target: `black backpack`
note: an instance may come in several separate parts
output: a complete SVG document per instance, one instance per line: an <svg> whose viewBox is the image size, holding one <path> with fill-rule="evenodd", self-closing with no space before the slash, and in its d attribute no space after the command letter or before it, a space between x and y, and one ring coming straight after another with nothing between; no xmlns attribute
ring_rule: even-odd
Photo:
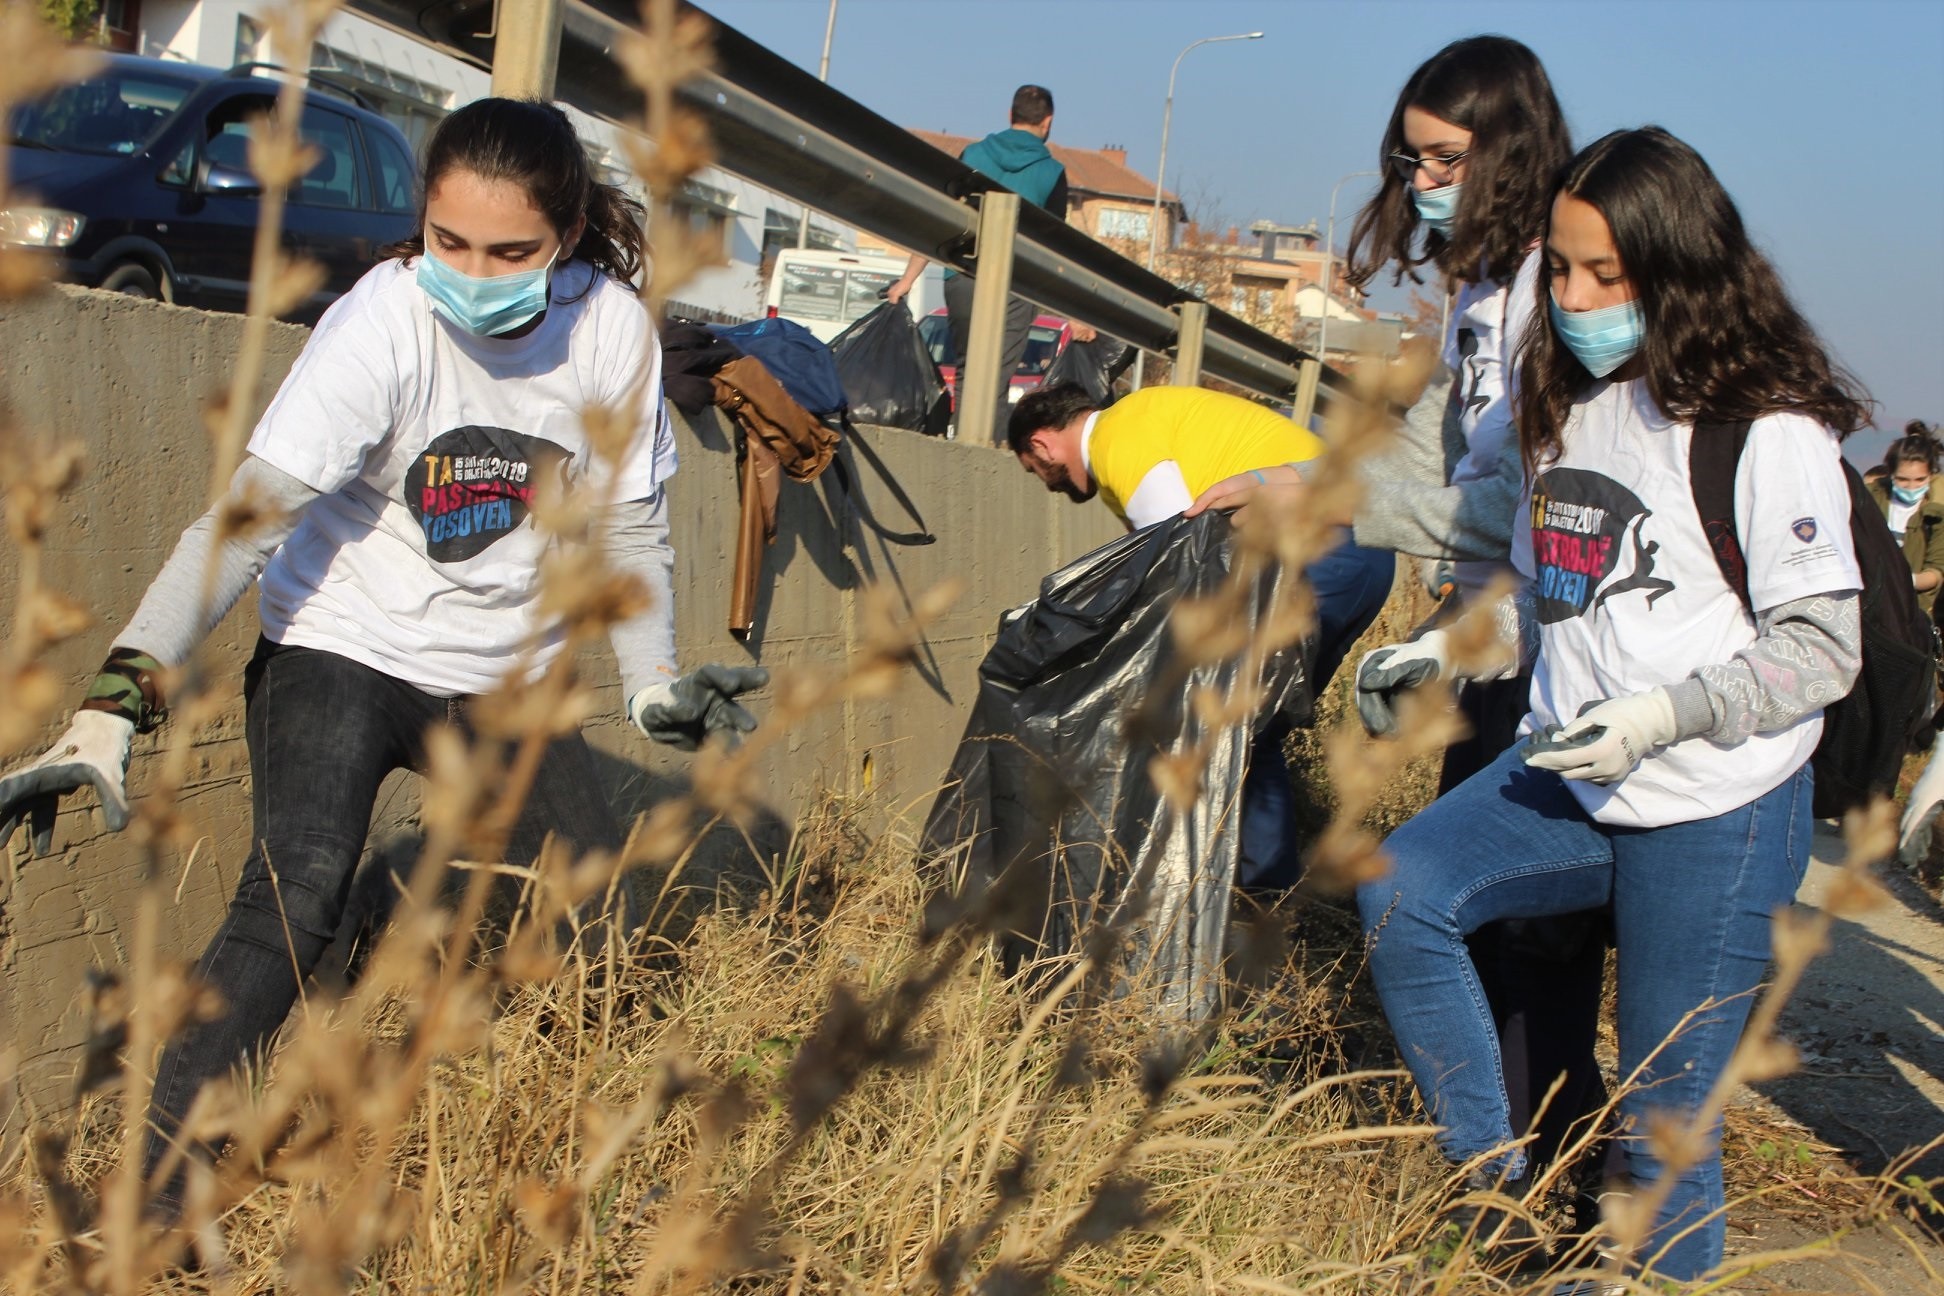
<svg viewBox="0 0 1944 1296"><path fill-rule="evenodd" d="M1824 708L1824 730L1812 760L1814 775L1813 813L1820 818L1837 817L1879 795L1892 795L1904 756L1918 743L1935 709L1938 633L1917 603L1908 564L1858 472L1844 460L1842 464L1850 498L1850 531L1862 580L1860 599L1862 667L1850 694ZM1707 539L1724 578L1752 614L1746 563L1735 522L1735 481L1751 424L1746 422L1695 426L1690 465L1691 488Z"/></svg>

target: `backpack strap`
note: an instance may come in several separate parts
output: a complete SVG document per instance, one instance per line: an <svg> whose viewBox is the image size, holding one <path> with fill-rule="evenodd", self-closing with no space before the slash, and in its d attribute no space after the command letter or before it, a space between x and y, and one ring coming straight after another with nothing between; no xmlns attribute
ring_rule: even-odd
<svg viewBox="0 0 1944 1296"><path fill-rule="evenodd" d="M1737 422L1696 424L1692 430L1689 472L1691 490L1706 540L1723 577L1752 616L1754 610L1749 592L1747 563L1736 525L1735 490L1740 458L1753 423L1745 420Z"/></svg>
<svg viewBox="0 0 1944 1296"><path fill-rule="evenodd" d="M918 527L913 532L895 532L888 529L875 516L848 467L845 456L840 453L833 459L841 485L856 507L860 520L871 530L888 543L909 546L934 544L937 538L928 529L917 507L877 453L859 433L846 412L841 417L845 435L842 444L853 445L882 481L894 500Z"/></svg>

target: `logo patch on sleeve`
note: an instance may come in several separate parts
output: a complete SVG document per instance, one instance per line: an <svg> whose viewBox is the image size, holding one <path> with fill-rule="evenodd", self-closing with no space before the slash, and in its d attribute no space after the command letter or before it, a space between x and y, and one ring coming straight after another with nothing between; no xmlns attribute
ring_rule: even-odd
<svg viewBox="0 0 1944 1296"><path fill-rule="evenodd" d="M1802 517L1792 522L1790 528L1795 537L1802 543L1806 544L1812 542L1816 538L1819 529L1817 521L1812 517Z"/></svg>

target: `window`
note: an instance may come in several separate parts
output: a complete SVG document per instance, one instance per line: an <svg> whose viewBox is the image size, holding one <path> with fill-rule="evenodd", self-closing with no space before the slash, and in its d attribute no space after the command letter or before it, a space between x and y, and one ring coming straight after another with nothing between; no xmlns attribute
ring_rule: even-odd
<svg viewBox="0 0 1944 1296"><path fill-rule="evenodd" d="M686 224L691 233L699 238L713 237L720 241L726 241L727 215L721 211L698 205L686 198L678 197L670 205L671 213L678 223Z"/></svg>
<svg viewBox="0 0 1944 1296"><path fill-rule="evenodd" d="M301 132L303 139L320 152L320 159L308 174L293 187L290 198L294 202L320 207L353 208L360 205L359 164L349 119L336 113L309 107L303 114Z"/></svg>
<svg viewBox="0 0 1944 1296"><path fill-rule="evenodd" d="M433 83L412 77L381 64L319 42L312 45L311 70L331 73L331 80L355 86L386 119L398 127L412 147L417 150L453 104L453 92ZM241 45L241 23L239 19L239 50Z"/></svg>
<svg viewBox="0 0 1944 1296"><path fill-rule="evenodd" d="M1049 370L1060 349L1060 332L1056 328L1036 324L1030 327L1026 346L1016 370L1016 374L1044 374Z"/></svg>
<svg viewBox="0 0 1944 1296"><path fill-rule="evenodd" d="M263 27L247 15L238 15L237 20L232 65L237 66L258 62L259 51L265 35Z"/></svg>
<svg viewBox="0 0 1944 1296"><path fill-rule="evenodd" d="M415 197L416 173L413 160L390 135L366 125L364 136L373 156L378 182L378 208L383 212L397 214L415 214Z"/></svg>
<svg viewBox="0 0 1944 1296"><path fill-rule="evenodd" d="M1124 239L1144 243L1150 238L1151 212L1117 208L1105 208L1100 211L1098 217L1098 237L1105 239Z"/></svg>
<svg viewBox="0 0 1944 1296"><path fill-rule="evenodd" d="M8 122L11 139L17 143L64 151L108 155L137 153L157 135L190 93L192 82L151 74L146 70L123 72L112 68L93 78L66 86L41 99L15 107Z"/></svg>

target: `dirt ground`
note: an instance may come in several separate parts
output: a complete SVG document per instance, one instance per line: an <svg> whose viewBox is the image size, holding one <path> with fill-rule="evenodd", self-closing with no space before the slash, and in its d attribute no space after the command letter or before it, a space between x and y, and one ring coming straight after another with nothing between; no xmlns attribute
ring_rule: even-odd
<svg viewBox="0 0 1944 1296"><path fill-rule="evenodd" d="M1783 1030L1802 1052L1799 1072L1746 1095L1731 1125L1727 1149L1735 1189L1771 1189L1759 1202L1730 1213L1730 1251L1744 1254L1807 1245L1825 1237L1833 1214L1855 1216L1857 1225L1838 1240L1841 1256L1794 1261L1742 1279L1732 1290L1744 1292L1944 1294L1944 1212L1869 1217L1864 1193L1840 1181L1845 1174L1919 1176L1939 1192L1944 1174L1944 911L1908 875L1885 869L1893 902L1858 919L1835 922L1831 950L1815 962L1783 1018ZM1840 836L1824 824L1798 903L1815 906L1834 877L1843 852Z"/></svg>

